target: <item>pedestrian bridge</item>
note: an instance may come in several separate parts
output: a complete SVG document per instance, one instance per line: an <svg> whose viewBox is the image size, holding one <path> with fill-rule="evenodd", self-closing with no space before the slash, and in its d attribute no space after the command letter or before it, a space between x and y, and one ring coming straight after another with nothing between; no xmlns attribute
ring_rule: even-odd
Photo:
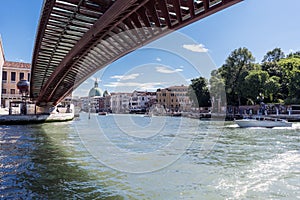
<svg viewBox="0 0 300 200"><path fill-rule="evenodd" d="M30 97L40 106L48 106L55 105L67 96L90 76L110 63L144 45L158 38L237 3L243 0L44 0L44 3L37 32L32 62L30 88Z"/></svg>

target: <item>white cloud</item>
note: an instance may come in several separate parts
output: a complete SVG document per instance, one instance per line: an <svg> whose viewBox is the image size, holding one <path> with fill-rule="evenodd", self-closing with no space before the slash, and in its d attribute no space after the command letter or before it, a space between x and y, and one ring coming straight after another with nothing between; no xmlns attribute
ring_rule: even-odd
<svg viewBox="0 0 300 200"><path fill-rule="evenodd" d="M87 96L90 89L79 89L81 88L74 90L72 95L74 96L78 96L82 97L83 96Z"/></svg>
<svg viewBox="0 0 300 200"><path fill-rule="evenodd" d="M139 76L141 75L137 73L134 74L124 75L117 75L109 77L112 79L125 80L131 80L135 79Z"/></svg>
<svg viewBox="0 0 300 200"><path fill-rule="evenodd" d="M162 59L158 57L157 56L156 61L161 62L162 60Z"/></svg>
<svg viewBox="0 0 300 200"><path fill-rule="evenodd" d="M171 69L166 67L158 66L157 68L156 66L156 71L162 73L169 74L184 71L181 69Z"/></svg>
<svg viewBox="0 0 300 200"><path fill-rule="evenodd" d="M191 45L186 44L182 46L184 47L182 48L184 48L191 51L196 52L203 53L208 52L208 49L206 48L205 47L203 44L197 44L199 45L195 44L191 44Z"/></svg>
<svg viewBox="0 0 300 200"><path fill-rule="evenodd" d="M164 85L166 83L156 82L141 83L139 82L110 82L110 83L103 85L106 87L110 87L114 88L119 87L119 88L128 87L143 90L155 90L160 86Z"/></svg>

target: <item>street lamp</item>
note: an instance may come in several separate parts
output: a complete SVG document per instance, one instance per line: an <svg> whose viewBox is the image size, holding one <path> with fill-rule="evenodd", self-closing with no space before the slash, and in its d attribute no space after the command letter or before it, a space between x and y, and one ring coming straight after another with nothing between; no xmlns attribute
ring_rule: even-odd
<svg viewBox="0 0 300 200"><path fill-rule="evenodd" d="M257 99L261 105L262 102L263 104L264 96L264 95L260 92L258 96L257 95Z"/></svg>
<svg viewBox="0 0 300 200"><path fill-rule="evenodd" d="M262 113L261 114L265 112L265 107L263 102L264 98L263 93L262 95L261 91L257 97L258 102L259 100L260 108L260 112L258 113Z"/></svg>
<svg viewBox="0 0 300 200"><path fill-rule="evenodd" d="M17 84L17 88L19 89L22 96L22 102L23 102L21 106L21 114L22 114L26 115L27 113L27 108L26 101L28 97L29 93L29 82L26 80L20 80Z"/></svg>

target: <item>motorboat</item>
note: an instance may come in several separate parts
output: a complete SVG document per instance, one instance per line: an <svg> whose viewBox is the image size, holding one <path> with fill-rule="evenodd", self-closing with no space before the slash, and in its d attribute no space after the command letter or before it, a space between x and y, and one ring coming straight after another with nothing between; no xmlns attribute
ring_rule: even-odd
<svg viewBox="0 0 300 200"><path fill-rule="evenodd" d="M102 115L106 116L107 114L107 112L99 112L98 115Z"/></svg>
<svg viewBox="0 0 300 200"><path fill-rule="evenodd" d="M237 125L238 123L238 126L243 128L254 127L262 127L266 128L281 127L292 127L292 123L286 120L278 118L267 117L263 116L256 116L258 117L254 117L246 118L238 120L234 120Z"/></svg>

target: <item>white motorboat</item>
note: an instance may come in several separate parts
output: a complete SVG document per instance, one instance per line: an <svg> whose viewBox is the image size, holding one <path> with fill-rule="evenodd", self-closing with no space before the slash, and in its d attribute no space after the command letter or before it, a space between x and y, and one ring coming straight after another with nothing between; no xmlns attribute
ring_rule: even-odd
<svg viewBox="0 0 300 200"><path fill-rule="evenodd" d="M238 120L235 120L235 123L239 125L239 127L245 128L250 127L263 127L267 128L280 127L292 127L292 123L282 119L268 117L258 116L259 117L255 117Z"/></svg>

